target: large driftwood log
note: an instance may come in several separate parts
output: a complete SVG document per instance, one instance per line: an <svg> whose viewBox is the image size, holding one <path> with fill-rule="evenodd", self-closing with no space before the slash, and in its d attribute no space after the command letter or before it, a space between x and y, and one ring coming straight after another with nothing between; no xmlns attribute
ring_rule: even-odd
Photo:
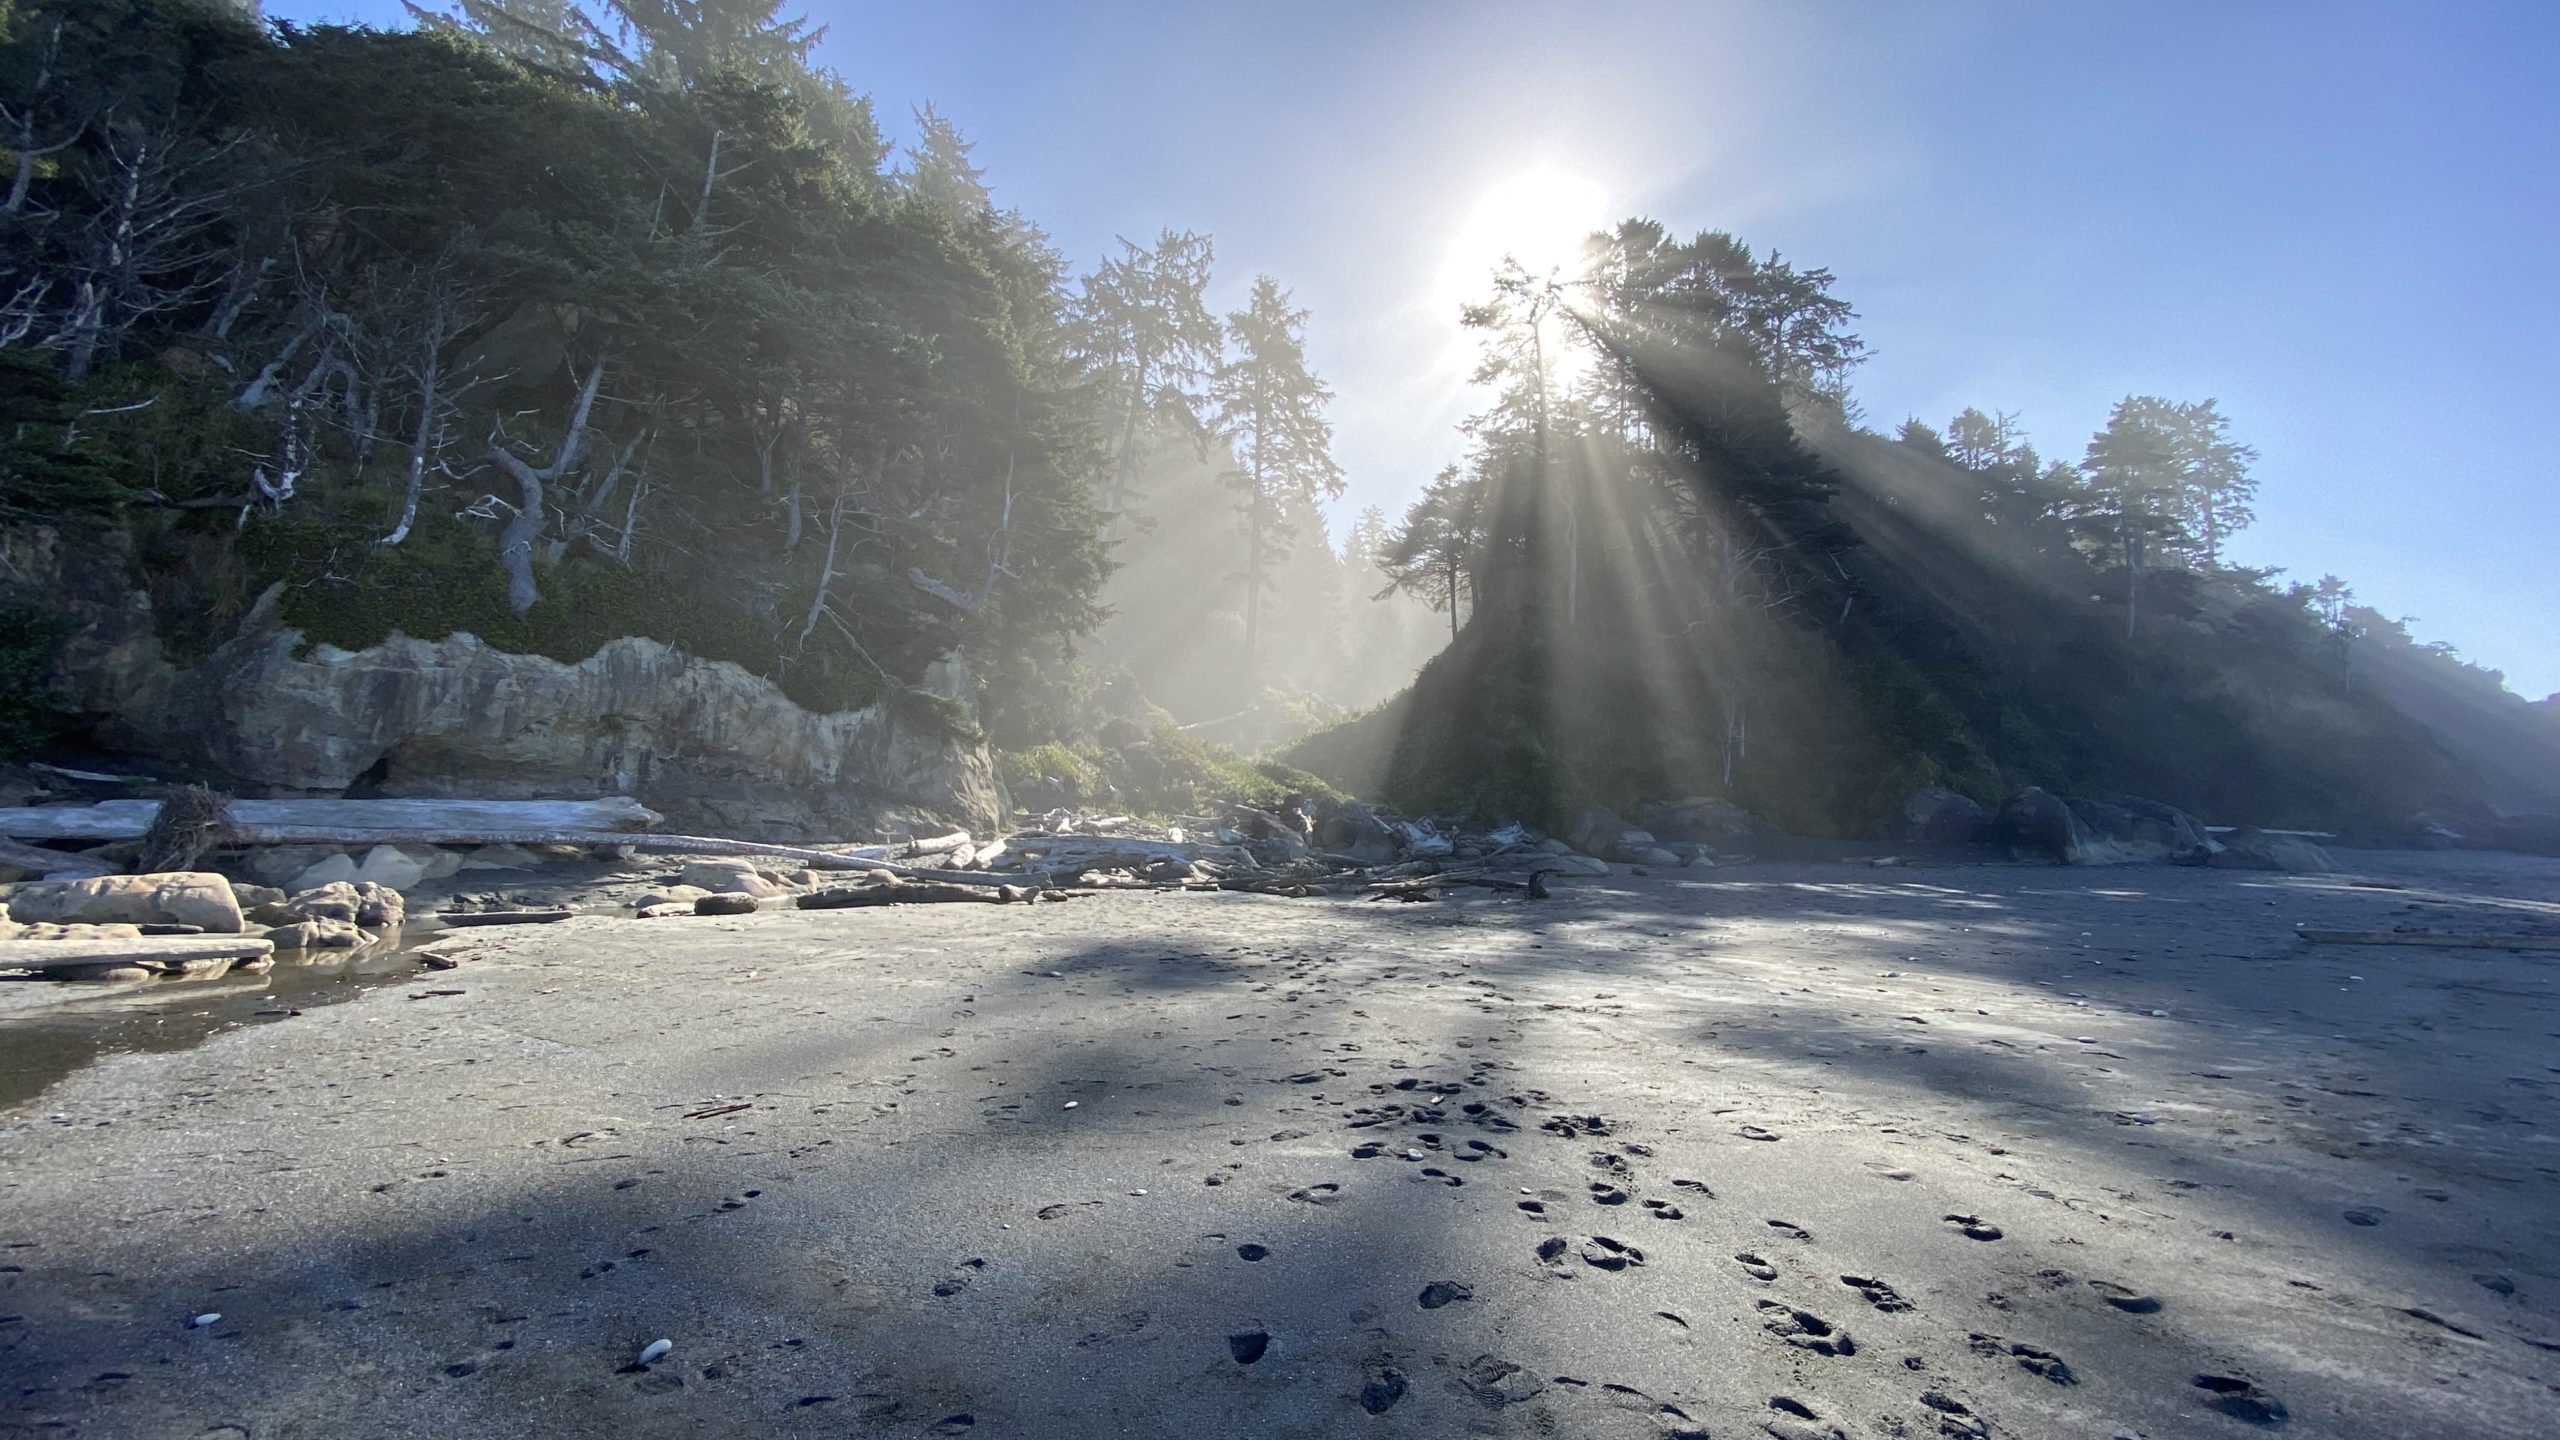
<svg viewBox="0 0 2560 1440"><path fill-rule="evenodd" d="M914 903L942 903L955 902L1004 903L1032 899L1033 889L1008 885L990 889L983 886L932 882L891 882L877 884L835 888L797 896L796 908L807 910L853 908Z"/></svg>
<svg viewBox="0 0 2560 1440"><path fill-rule="evenodd" d="M2408 931L2351 931L2316 929L2299 929L2296 934L2309 943L2529 950L2560 950L2560 934L2484 934Z"/></svg>
<svg viewBox="0 0 2560 1440"><path fill-rule="evenodd" d="M125 939L33 940L0 941L0 969L50 969L119 964L170 966L196 959L253 959L270 955L276 947L267 939L236 936L145 936Z"/></svg>
<svg viewBox="0 0 2560 1440"><path fill-rule="evenodd" d="M641 831L664 818L626 796L590 800L504 801L412 799L346 800L342 799L234 800L224 810L226 822L236 831L281 828L317 831L353 837L342 843L371 843L413 831ZM158 800L126 799L76 806L0 808L0 836L40 840L110 840L138 838L145 834L161 807Z"/></svg>
<svg viewBox="0 0 2560 1440"><path fill-rule="evenodd" d="M911 867L873 858L881 846L844 852L695 835L590 831L433 830L349 832L276 826L231 826L232 840L244 844L323 844L352 845L391 843L450 845L557 845L587 847L617 847L652 853L769 857L790 860L811 869L874 871L901 877L978 885L1008 884L1005 878L984 873Z"/></svg>
<svg viewBox="0 0 2560 1440"><path fill-rule="evenodd" d="M0 838L0 865L14 869L34 871L40 875L73 878L92 878L118 873L120 867L71 852L57 851Z"/></svg>

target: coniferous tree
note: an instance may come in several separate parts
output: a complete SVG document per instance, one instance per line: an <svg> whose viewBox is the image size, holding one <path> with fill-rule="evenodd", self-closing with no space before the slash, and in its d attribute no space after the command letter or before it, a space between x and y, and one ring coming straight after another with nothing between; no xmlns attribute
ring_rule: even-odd
<svg viewBox="0 0 2560 1440"><path fill-rule="evenodd" d="M1202 386L1217 364L1222 330L1203 300L1214 249L1209 237L1167 229L1151 249L1120 239L1121 254L1103 261L1084 281L1073 310L1075 345L1111 410L1112 462L1102 503L1115 518L1128 504L1132 481L1149 426L1160 418L1195 428L1203 401Z"/></svg>
<svg viewBox="0 0 2560 1440"><path fill-rule="evenodd" d="M1292 306L1274 278L1258 276L1246 307L1227 316L1226 329L1233 356L1217 370L1212 386L1221 436L1233 447L1236 463L1228 476L1248 542L1245 574L1245 670L1248 692L1257 689L1264 602L1274 566L1287 557L1293 541L1288 522L1294 509L1341 494L1344 477L1331 456L1331 427L1323 412L1333 392L1309 370L1304 350L1304 328L1309 312Z"/></svg>
<svg viewBox="0 0 2560 1440"><path fill-rule="evenodd" d="M906 152L908 162L902 178L908 193L930 204L937 204L955 216L973 217L991 207L990 191L984 182L984 171L972 160L973 143L963 137L957 127L928 101L913 111L919 138Z"/></svg>

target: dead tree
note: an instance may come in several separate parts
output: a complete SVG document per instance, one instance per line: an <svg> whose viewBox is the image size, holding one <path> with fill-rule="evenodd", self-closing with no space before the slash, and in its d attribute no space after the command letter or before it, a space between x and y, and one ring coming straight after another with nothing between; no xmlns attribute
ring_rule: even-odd
<svg viewBox="0 0 2560 1440"><path fill-rule="evenodd" d="M499 537L500 560L508 575L508 599L512 612L522 617L541 598L533 567L537 548L548 526L548 487L574 470L584 452L589 422L607 364L600 357L591 367L574 404L566 430L552 459L542 467L533 466L502 443L491 443L484 458L516 481L520 495Z"/></svg>

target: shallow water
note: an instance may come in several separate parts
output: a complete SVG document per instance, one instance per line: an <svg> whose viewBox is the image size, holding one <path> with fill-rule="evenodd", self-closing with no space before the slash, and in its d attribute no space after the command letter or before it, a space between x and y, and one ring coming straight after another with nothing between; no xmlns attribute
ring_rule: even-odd
<svg viewBox="0 0 2560 1440"><path fill-rule="evenodd" d="M344 1002L377 987L416 982L422 973L413 952L446 932L441 925L413 923L358 951L278 952L273 968L262 974L235 971L209 980L173 977L120 985L94 985L32 976L0 978L0 985L39 985L92 993L0 1018L0 1111L23 1105L104 1056L131 1053L164 1053L186 1050L231 1030L286 1021L308 1009Z"/></svg>

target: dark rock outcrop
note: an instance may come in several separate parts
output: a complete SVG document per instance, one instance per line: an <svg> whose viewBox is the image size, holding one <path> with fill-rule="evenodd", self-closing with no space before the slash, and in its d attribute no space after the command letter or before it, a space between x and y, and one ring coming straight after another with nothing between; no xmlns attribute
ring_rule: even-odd
<svg viewBox="0 0 2560 1440"><path fill-rule="evenodd" d="M1981 805L1965 796L1941 787L1929 786L1914 792L1901 807L1905 830L1900 838L1917 844L1958 845L1977 842L1990 834L1992 817Z"/></svg>

